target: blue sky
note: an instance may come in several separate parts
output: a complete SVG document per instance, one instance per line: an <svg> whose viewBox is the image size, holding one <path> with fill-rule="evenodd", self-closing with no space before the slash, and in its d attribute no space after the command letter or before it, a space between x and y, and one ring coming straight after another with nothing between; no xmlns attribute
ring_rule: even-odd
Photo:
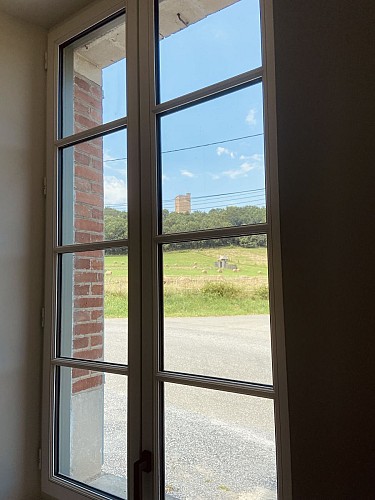
<svg viewBox="0 0 375 500"><path fill-rule="evenodd" d="M161 119L162 181L163 207L173 211L175 195L191 192L193 210L203 210L230 205L264 204L264 174L262 93L261 84L248 88L166 116ZM259 9L258 0L241 0L235 4L160 41L160 85L161 101L165 101L254 68L261 65L260 43ZM105 205L126 210L126 173L127 161L119 158L127 158L126 131L122 131L104 138L105 182ZM103 104L104 122L127 115L124 91L126 66L123 60L103 70L104 99ZM209 197L218 194L222 196Z"/></svg>

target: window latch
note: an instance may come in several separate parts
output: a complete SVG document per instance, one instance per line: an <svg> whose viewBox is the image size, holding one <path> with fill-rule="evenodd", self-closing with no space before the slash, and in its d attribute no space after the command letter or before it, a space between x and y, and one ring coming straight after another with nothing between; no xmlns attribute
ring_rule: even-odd
<svg viewBox="0 0 375 500"><path fill-rule="evenodd" d="M134 500L141 500L141 490L142 476L142 472L149 473L152 469L152 456L151 452L147 450L143 450L140 455L140 459L134 463Z"/></svg>

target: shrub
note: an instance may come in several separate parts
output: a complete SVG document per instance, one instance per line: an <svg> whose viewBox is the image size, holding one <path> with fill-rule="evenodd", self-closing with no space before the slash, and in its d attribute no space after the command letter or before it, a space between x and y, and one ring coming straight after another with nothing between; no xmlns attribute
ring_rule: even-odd
<svg viewBox="0 0 375 500"><path fill-rule="evenodd" d="M223 281L213 281L205 283L202 289L203 294L214 297L231 298L240 296L240 289L234 285L230 283Z"/></svg>
<svg viewBox="0 0 375 500"><path fill-rule="evenodd" d="M268 300L269 298L269 293L268 286L263 285L255 289L253 293L252 294L252 299L255 300Z"/></svg>

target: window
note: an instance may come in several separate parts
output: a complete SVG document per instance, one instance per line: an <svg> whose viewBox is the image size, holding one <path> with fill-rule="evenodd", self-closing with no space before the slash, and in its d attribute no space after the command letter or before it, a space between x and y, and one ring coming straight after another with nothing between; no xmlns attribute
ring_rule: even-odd
<svg viewBox="0 0 375 500"><path fill-rule="evenodd" d="M251 0L185 3L175 0L101 1L50 33L49 45L47 247L42 490L59 499L150 498L243 498L256 495L271 498L290 498L287 404L283 341L275 134L272 56L272 12L270 2Z"/></svg>

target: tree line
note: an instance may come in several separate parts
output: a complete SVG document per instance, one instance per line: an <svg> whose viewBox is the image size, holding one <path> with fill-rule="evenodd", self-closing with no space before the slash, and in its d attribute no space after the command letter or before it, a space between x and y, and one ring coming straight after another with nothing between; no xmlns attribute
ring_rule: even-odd
<svg viewBox="0 0 375 500"><path fill-rule="evenodd" d="M162 223L163 233L168 234L203 230L208 229L238 226L263 223L266 221L266 211L265 207L249 206L242 207L231 206L224 208L212 209L206 212L202 211L198 211L190 213L184 213L170 212L164 209L162 212ZM164 250L172 250L194 248L209 248L223 246L240 246L248 248L263 247L267 246L266 235L252 235L232 238L227 238L219 240L204 240L192 242L186 242L172 243L164 246ZM111 208L104 208L105 240L127 239L128 235L128 223L127 212L118 210ZM111 249L105 253L114 254L127 253L122 249Z"/></svg>

